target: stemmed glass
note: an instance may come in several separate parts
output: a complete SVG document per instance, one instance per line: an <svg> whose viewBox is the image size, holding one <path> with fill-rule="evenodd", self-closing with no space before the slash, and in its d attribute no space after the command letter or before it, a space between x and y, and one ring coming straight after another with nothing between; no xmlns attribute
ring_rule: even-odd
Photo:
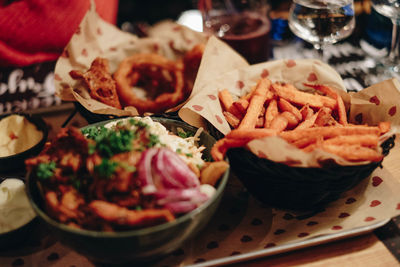
<svg viewBox="0 0 400 267"><path fill-rule="evenodd" d="M354 6L353 0L293 0L289 13L289 27L294 34L313 45L318 52L319 59L323 60L323 50L326 45L335 43L349 36L353 31L355 27Z"/></svg>
<svg viewBox="0 0 400 267"><path fill-rule="evenodd" d="M399 53L400 45L400 0L372 0L373 7L378 13L391 19L393 26L392 36L391 49L387 58L383 62L392 75L389 76L395 76L400 77L400 51Z"/></svg>

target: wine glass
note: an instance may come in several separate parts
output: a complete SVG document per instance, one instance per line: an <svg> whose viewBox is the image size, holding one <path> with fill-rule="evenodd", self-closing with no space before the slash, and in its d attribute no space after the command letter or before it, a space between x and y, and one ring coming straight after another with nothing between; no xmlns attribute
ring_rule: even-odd
<svg viewBox="0 0 400 267"><path fill-rule="evenodd" d="M295 35L312 44L318 52L318 56L322 61L323 57L323 50L326 45L335 43L351 35L355 27L354 6L353 0L293 0L290 8L288 21L290 29Z"/></svg>
<svg viewBox="0 0 400 267"><path fill-rule="evenodd" d="M390 76L395 76L400 77L400 55L399 51L400 47L400 0L372 0L372 5L375 10L380 14L391 19L393 25L392 36L391 48L388 57L382 62L388 69L392 75Z"/></svg>
<svg viewBox="0 0 400 267"><path fill-rule="evenodd" d="M271 27L270 22L267 16L268 8L268 1L264 0L198 0L198 7L202 15L203 21L203 32L217 36L228 44L252 64L269 60L271 50L270 41L270 33Z"/></svg>

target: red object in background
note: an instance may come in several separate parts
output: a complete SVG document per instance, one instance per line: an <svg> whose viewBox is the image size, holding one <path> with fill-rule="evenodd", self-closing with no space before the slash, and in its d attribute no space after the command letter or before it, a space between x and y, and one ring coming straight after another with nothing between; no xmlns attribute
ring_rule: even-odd
<svg viewBox="0 0 400 267"><path fill-rule="evenodd" d="M0 0L0 66L25 66L46 61L56 60L68 43L90 6L90 0L18 0L14 1L4 0ZM118 0L95 0L97 11L102 18L115 25L118 7Z"/></svg>

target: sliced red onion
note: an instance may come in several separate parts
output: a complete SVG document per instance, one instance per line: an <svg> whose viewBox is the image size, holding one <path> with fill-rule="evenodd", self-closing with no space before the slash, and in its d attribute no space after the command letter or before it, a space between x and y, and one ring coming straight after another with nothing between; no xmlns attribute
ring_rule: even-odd
<svg viewBox="0 0 400 267"><path fill-rule="evenodd" d="M199 188L190 188L188 189L170 189L160 190L155 193L156 203L158 206L163 207L168 209L172 212L176 214L183 213L190 211L196 208L206 201L210 198L204 193L200 192ZM182 213L183 208L185 210Z"/></svg>
<svg viewBox="0 0 400 267"><path fill-rule="evenodd" d="M162 183L165 188L184 188L197 187L200 185L198 177L194 173L188 166L176 153L169 149L164 148L160 148L158 153L155 155L153 167L153 171L160 174L162 177Z"/></svg>
<svg viewBox="0 0 400 267"><path fill-rule="evenodd" d="M201 192L199 179L183 160L176 153L169 149L165 148L151 148L143 152L143 153L138 165L138 175L142 185L142 193L145 195L150 195L154 197L156 206L168 209L175 214L180 214L188 212L196 208L209 199L209 196Z"/></svg>
<svg viewBox="0 0 400 267"><path fill-rule="evenodd" d="M138 164L138 176L140 180L142 188L142 192L145 194L150 194L154 193L158 190L157 189L154 183L152 172L152 161L153 157L157 154L158 150L157 148L152 148L148 149L142 153L141 158Z"/></svg>

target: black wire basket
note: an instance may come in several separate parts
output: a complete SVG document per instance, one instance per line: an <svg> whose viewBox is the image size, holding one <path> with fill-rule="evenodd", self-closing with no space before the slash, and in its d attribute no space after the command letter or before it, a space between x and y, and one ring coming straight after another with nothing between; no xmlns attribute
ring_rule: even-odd
<svg viewBox="0 0 400 267"><path fill-rule="evenodd" d="M104 114L100 114L94 113L88 110L78 102L74 102L75 107L81 116L85 118L88 123L91 124L95 123L112 119L121 118L123 118L115 115ZM182 121L178 115L178 114L177 110L176 112L171 112L160 114L155 114L150 117L154 117L163 118L169 119L172 119L180 121Z"/></svg>
<svg viewBox="0 0 400 267"><path fill-rule="evenodd" d="M232 170L241 181L246 188L255 198L264 203L277 208L302 211L317 210L322 208L327 204L338 199L346 191L352 188L369 176L376 168L381 166L381 162L373 162L369 164L352 166L342 166L332 162L328 162L321 168L291 167L282 163L278 163L264 158L260 158L245 148L233 148L228 150L227 155ZM382 143L382 153L385 157L394 145L395 136L394 135Z"/></svg>

